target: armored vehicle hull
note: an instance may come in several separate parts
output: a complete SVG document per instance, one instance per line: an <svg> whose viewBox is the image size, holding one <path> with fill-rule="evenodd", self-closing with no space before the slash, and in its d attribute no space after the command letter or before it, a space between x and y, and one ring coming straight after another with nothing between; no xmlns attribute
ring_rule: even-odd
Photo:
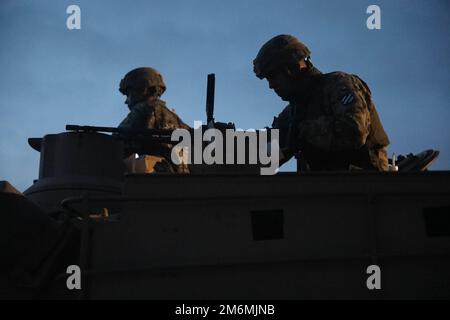
<svg viewBox="0 0 450 320"><path fill-rule="evenodd" d="M41 151L41 177L22 195L8 187L1 192L4 220L2 238L5 242L2 297L108 299L362 299L450 298L450 172L444 171L370 173L366 172L284 173L268 176L240 173L167 174L163 173L118 175L121 161L122 147L113 143L114 137L90 133L67 133L44 139L39 147ZM70 273L67 268L74 265L79 267L82 287L73 289L68 284ZM100 147L108 149L109 156L95 157ZM374 290L371 278L375 268L379 282ZM70 146L70 152L54 152L57 147ZM67 161L54 161L65 154L72 154Z"/></svg>
<svg viewBox="0 0 450 320"><path fill-rule="evenodd" d="M110 212L116 212L107 219L84 225L91 230L84 259L88 272L85 297L93 298L210 299L238 299L397 298L450 298L450 237L449 220L450 198L450 172L429 172L412 174L364 174L360 173L294 174L279 174L275 176L218 175L188 176L129 175L125 178L123 196L86 199L72 199L66 204L75 209L84 201L84 211L88 202L93 208L108 207ZM366 272L370 265L379 265L381 272L381 290L369 290L366 283L369 276Z"/></svg>

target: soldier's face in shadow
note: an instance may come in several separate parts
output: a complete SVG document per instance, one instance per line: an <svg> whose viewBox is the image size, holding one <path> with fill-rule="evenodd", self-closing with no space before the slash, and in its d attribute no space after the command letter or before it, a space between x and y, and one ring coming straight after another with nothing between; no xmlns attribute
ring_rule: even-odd
<svg viewBox="0 0 450 320"><path fill-rule="evenodd" d="M272 70L267 74L266 78L268 82L270 89L274 90L277 95L283 100L285 101L289 100L290 94L291 92L292 80L286 69L277 68L277 69Z"/></svg>
<svg viewBox="0 0 450 320"><path fill-rule="evenodd" d="M127 97L124 103L128 105L129 110L131 111L133 106L139 102L145 100L146 96L143 90L139 90L129 89L127 92Z"/></svg>
<svg viewBox="0 0 450 320"><path fill-rule="evenodd" d="M296 63L291 70L286 66L277 66L267 72L266 78L268 82L270 89L274 90L277 95L284 101L289 101L292 97L296 91L296 77L294 77L294 73L298 75L303 70L305 70L306 66L305 62L302 60L300 60L297 65Z"/></svg>

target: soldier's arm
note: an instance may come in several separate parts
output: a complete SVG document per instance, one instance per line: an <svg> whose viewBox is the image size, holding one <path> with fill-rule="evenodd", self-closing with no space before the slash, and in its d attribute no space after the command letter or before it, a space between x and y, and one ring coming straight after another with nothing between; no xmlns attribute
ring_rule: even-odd
<svg viewBox="0 0 450 320"><path fill-rule="evenodd" d="M315 120L306 120L301 122L299 126L299 135L300 141L305 141L318 148L327 151L353 150L359 148L366 143L370 128L370 109L371 107L370 92L358 78L348 75L340 74L330 88L326 88L327 92L325 99L325 103L329 105L329 114L322 116Z"/></svg>
<svg viewBox="0 0 450 320"><path fill-rule="evenodd" d="M296 139L297 139L294 126L290 127L292 119L292 106L288 104L278 116L274 118L272 125L273 129L279 129L279 146L280 154L279 156L280 166L291 159L295 154L298 151L295 146ZM292 123L293 126L296 123Z"/></svg>
<svg viewBox="0 0 450 320"><path fill-rule="evenodd" d="M184 129L190 129L190 127L182 121L180 117L173 111L168 108L161 99L155 107L156 113L156 121L159 128L164 129L175 129L179 128Z"/></svg>
<svg viewBox="0 0 450 320"><path fill-rule="evenodd" d="M175 120L176 126L177 128L186 129L188 130L192 128L191 127L182 121L180 117L178 115L174 114L176 118L176 122Z"/></svg>

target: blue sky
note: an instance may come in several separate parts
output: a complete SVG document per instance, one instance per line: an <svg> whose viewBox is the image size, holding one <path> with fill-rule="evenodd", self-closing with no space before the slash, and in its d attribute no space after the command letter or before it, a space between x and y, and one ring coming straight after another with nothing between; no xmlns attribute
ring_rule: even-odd
<svg viewBox="0 0 450 320"><path fill-rule="evenodd" d="M449 108L450 4L448 0L416 1L311 0L303 1L272 0L226 1L221 0L149 1L61 1L1 0L0 5L0 167L0 179L9 181L23 192L38 177L39 153L28 147L27 138L64 131L65 123L115 126L128 114L124 99L117 89L120 80L127 71L139 66L151 66L163 73L168 89L162 98L191 126L195 120L205 120L206 75L216 73L216 121L233 122L240 128L259 128L270 125L273 118L286 105L268 87L267 83L256 78L252 70L252 61L262 44L275 35L283 33L293 34L306 43L312 52L312 61L322 72L343 71L357 74L368 83L383 124L391 140L389 153L414 153L431 148L441 150L441 155L432 170L450 170L450 112ZM67 30L66 25L66 9L71 3L81 7L81 30ZM381 7L381 30L367 30L366 25L366 9L372 3ZM294 169L292 161L284 170Z"/></svg>

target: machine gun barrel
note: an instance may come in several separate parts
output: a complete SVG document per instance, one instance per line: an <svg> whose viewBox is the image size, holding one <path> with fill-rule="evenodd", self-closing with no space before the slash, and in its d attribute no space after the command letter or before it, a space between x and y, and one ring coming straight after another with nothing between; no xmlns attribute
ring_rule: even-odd
<svg viewBox="0 0 450 320"><path fill-rule="evenodd" d="M157 137L158 136L168 136L170 137L174 129L137 129L117 127L88 126L73 125L67 124L66 129L67 131L90 132L104 132L120 134L128 136L145 136L149 137L153 136Z"/></svg>
<svg viewBox="0 0 450 320"><path fill-rule="evenodd" d="M138 129L115 127L87 126L73 125L66 125L66 131L87 132L104 132L111 133L120 139L148 146L163 143L169 144L173 144L177 141L171 141L171 136L174 129Z"/></svg>

